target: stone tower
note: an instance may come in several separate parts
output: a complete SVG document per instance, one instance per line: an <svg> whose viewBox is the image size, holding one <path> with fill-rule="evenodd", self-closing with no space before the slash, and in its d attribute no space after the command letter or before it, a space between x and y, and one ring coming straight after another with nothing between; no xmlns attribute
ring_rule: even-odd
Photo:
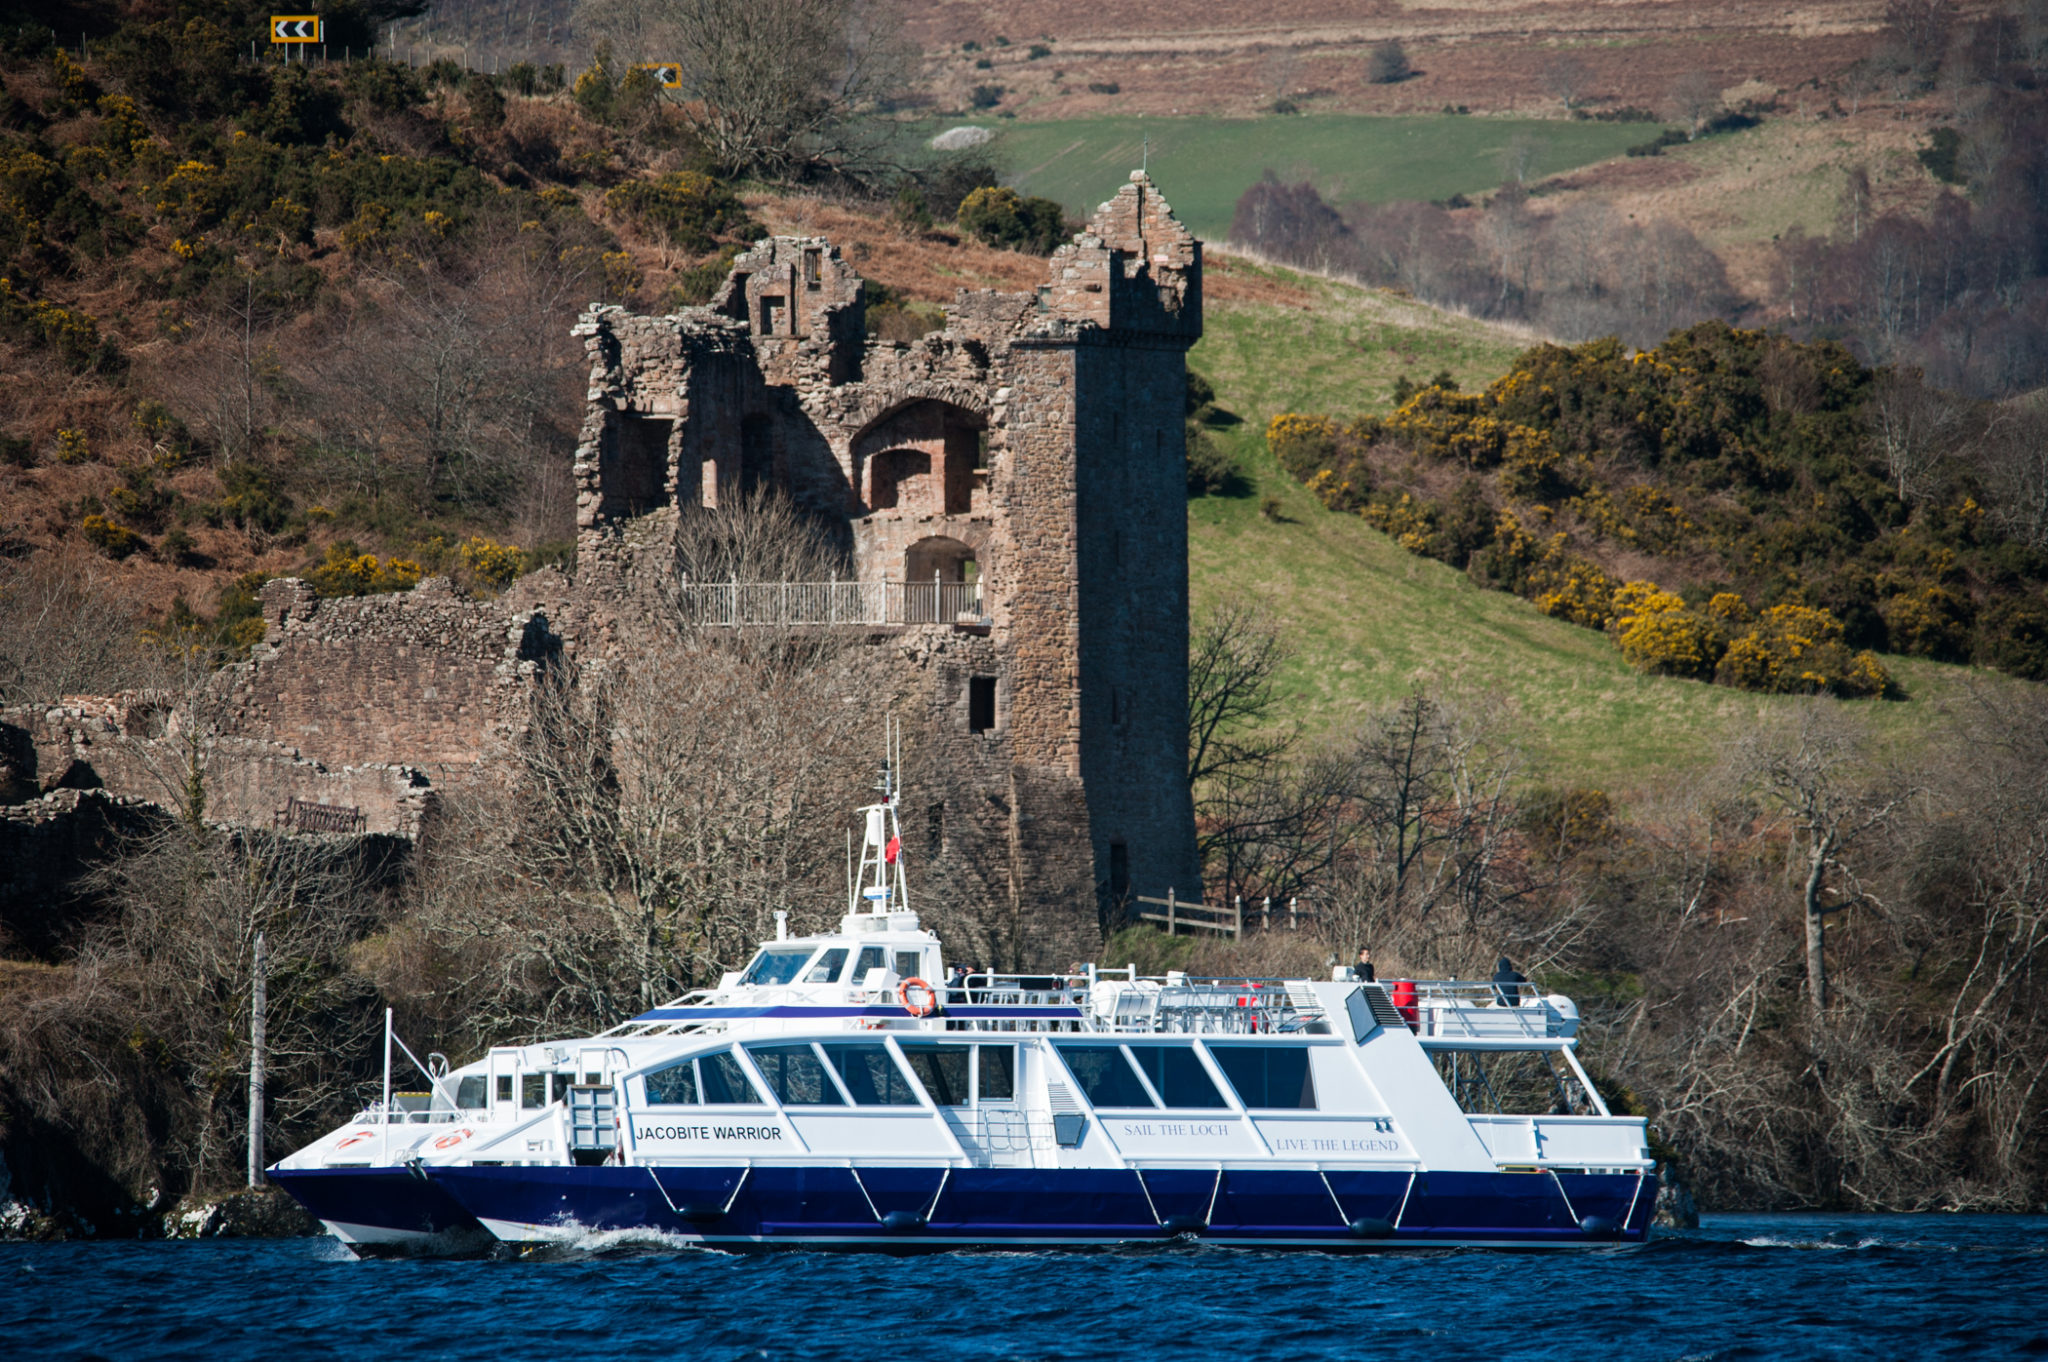
<svg viewBox="0 0 2048 1362"><path fill-rule="evenodd" d="M579 590L623 605L646 570L661 566L667 526L766 480L844 529L856 579L872 590L850 609L876 646L893 649L929 721L922 745L946 778L929 815L934 854L974 870L951 879L1007 901L1018 956L1054 964L1090 951L1136 895L1200 894L1191 802L1186 785L1187 575L1184 444L1185 353L1201 336L1201 245L1180 225L1143 171L1136 173L1052 259L1049 281L1032 295L962 290L941 329L912 344L867 339L860 279L828 240L774 237L746 252L710 305L659 318L594 307L579 325L591 358L590 400L579 453Z"/></svg>

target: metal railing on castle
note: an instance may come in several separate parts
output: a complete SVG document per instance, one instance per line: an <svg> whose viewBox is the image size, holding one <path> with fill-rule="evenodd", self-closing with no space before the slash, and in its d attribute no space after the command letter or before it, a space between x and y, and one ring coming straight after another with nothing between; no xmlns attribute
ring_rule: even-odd
<svg viewBox="0 0 2048 1362"><path fill-rule="evenodd" d="M683 582L677 592L677 605L686 620L706 626L794 626L948 624L984 617L979 582L934 581L725 582Z"/></svg>

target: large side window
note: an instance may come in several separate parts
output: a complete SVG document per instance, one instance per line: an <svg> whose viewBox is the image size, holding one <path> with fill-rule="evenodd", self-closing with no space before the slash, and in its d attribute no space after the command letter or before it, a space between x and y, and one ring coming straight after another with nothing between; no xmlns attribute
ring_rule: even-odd
<svg viewBox="0 0 2048 1362"><path fill-rule="evenodd" d="M1014 1099L1015 1047L1006 1045L981 1045L976 1047L978 1066L977 1080L978 1084L977 1100L984 1101L997 1100L1006 1101Z"/></svg>
<svg viewBox="0 0 2048 1362"><path fill-rule="evenodd" d="M751 1045L746 1047L748 1053L767 1080L778 1101L785 1105L845 1105L844 1100L824 1070L811 1046L805 1043L782 1045Z"/></svg>
<svg viewBox="0 0 2048 1362"><path fill-rule="evenodd" d="M694 1061L686 1059L648 1074L644 1078L647 1101L655 1105L695 1104L699 1101Z"/></svg>
<svg viewBox="0 0 2048 1362"><path fill-rule="evenodd" d="M855 967L849 982L856 985L864 983L869 972L876 969L886 969L885 949L878 946L863 947L856 960Z"/></svg>
<svg viewBox="0 0 2048 1362"><path fill-rule="evenodd" d="M812 952L812 947L770 949L762 951L750 965L740 981L745 984L771 986L785 985L793 982Z"/></svg>
<svg viewBox="0 0 2048 1362"><path fill-rule="evenodd" d="M1317 1103L1310 1070L1308 1047L1296 1045L1211 1044L1210 1051L1246 1108L1287 1109L1316 1109Z"/></svg>
<svg viewBox="0 0 2048 1362"><path fill-rule="evenodd" d="M487 1107L487 1081L484 1075L470 1075L462 1077L458 1085L456 1100L457 1108L464 1110L479 1110Z"/></svg>
<svg viewBox="0 0 2048 1362"><path fill-rule="evenodd" d="M1160 1096L1164 1106L1171 1108L1221 1108L1228 1105L1202 1065L1191 1045L1181 1044L1134 1045L1130 1046L1130 1053Z"/></svg>
<svg viewBox="0 0 2048 1362"><path fill-rule="evenodd" d="M808 972L805 977L805 983L829 983L836 982L840 971L846 961L849 951L845 948L834 948L824 952L817 963Z"/></svg>
<svg viewBox="0 0 2048 1362"><path fill-rule="evenodd" d="M1149 1108L1155 1105L1119 1045L1058 1044L1056 1048L1091 1104L1100 1107L1136 1107Z"/></svg>
<svg viewBox="0 0 2048 1362"><path fill-rule="evenodd" d="M901 979L919 976L921 952L914 951L899 951L895 952L894 971Z"/></svg>
<svg viewBox="0 0 2048 1362"><path fill-rule="evenodd" d="M725 1049L700 1057L699 1071L703 1101L708 1104L760 1104L762 1099L733 1054Z"/></svg>
<svg viewBox="0 0 2048 1362"><path fill-rule="evenodd" d="M547 1074L523 1074L521 1078L521 1108L526 1109L538 1109L547 1105Z"/></svg>
<svg viewBox="0 0 2048 1362"><path fill-rule="evenodd" d="M969 1102L969 1073L970 1047L933 1044L907 1044L902 1045L905 1059L935 1105L946 1106L963 1106Z"/></svg>
<svg viewBox="0 0 2048 1362"><path fill-rule="evenodd" d="M822 1047L856 1105L917 1105L917 1097L909 1081L892 1059L885 1044L871 1043L826 1043Z"/></svg>

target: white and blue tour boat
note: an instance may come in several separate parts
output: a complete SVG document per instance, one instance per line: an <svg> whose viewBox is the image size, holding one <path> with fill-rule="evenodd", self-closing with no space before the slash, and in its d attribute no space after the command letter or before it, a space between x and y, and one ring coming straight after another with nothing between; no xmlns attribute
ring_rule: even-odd
<svg viewBox="0 0 2048 1362"><path fill-rule="evenodd" d="M941 944L908 908L888 773L879 803L867 808L857 893L834 933L790 938L782 925L741 972L594 1036L499 1048L452 1072L436 1055L423 1066L387 1031L384 1095L351 1121L274 1165L269 1175L359 1253L451 1252L583 1242L615 1232L713 1248L1086 1246L1197 1238L1234 1246L1353 1249L1582 1247L1645 1241L1657 1192L1643 1119L1612 1115L1574 1053L1577 1011L1566 997L1462 980L1361 983L1340 967L1332 981L1194 978L1088 966L1070 975L948 974ZM392 1045L427 1078L427 1092L392 1093Z"/></svg>

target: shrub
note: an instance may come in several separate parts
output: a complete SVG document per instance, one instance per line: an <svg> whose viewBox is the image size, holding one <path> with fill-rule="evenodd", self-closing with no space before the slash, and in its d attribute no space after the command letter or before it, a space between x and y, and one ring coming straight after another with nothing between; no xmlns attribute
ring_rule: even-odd
<svg viewBox="0 0 2048 1362"><path fill-rule="evenodd" d="M732 263L742 249L738 244L730 244L696 265L676 273L668 295L669 306L699 306L709 302L730 275Z"/></svg>
<svg viewBox="0 0 2048 1362"><path fill-rule="evenodd" d="M998 105L1006 92L1003 86L992 84L975 85L970 93L970 105L973 109L982 110L992 109Z"/></svg>
<svg viewBox="0 0 2048 1362"><path fill-rule="evenodd" d="M1368 59L1368 79L1370 83L1381 84L1398 83L1415 74L1401 43L1393 38L1374 45Z"/></svg>
<svg viewBox="0 0 2048 1362"><path fill-rule="evenodd" d="M380 560L375 554L359 554L353 544L344 542L329 547L323 562L306 573L306 578L321 597L353 597L411 590L422 577L422 569L416 561L393 557Z"/></svg>
<svg viewBox="0 0 2048 1362"><path fill-rule="evenodd" d="M1120 86L1118 82L1111 81L1109 82L1091 82L1087 87L1090 93L1102 95L1115 95L1120 93Z"/></svg>
<svg viewBox="0 0 2048 1362"><path fill-rule="evenodd" d="M457 556L478 584L501 590L528 569L528 555L516 545L502 544L482 536L473 536L457 548Z"/></svg>
<svg viewBox="0 0 2048 1362"><path fill-rule="evenodd" d="M1027 49L1027 60L1038 60L1052 55L1052 48L1042 43L1034 43Z"/></svg>
<svg viewBox="0 0 2048 1362"><path fill-rule="evenodd" d="M1727 642L1713 621L1687 609L1681 598L1647 581L1627 583L1612 594L1613 628L1616 645L1629 663L1640 671L1705 680L1713 677Z"/></svg>
<svg viewBox="0 0 2048 1362"><path fill-rule="evenodd" d="M1904 653L1947 661L1965 661L1970 654L1973 608L1968 598L1943 586L1927 586L1917 591L1893 595L1880 606L1894 648Z"/></svg>
<svg viewBox="0 0 2048 1362"><path fill-rule="evenodd" d="M92 457L89 442L83 430L66 428L58 431L56 437L56 460L64 464L80 464L88 461Z"/></svg>
<svg viewBox="0 0 2048 1362"><path fill-rule="evenodd" d="M1270 522L1280 522L1283 518L1283 504L1281 498L1276 495L1268 495L1261 500L1260 507L1260 513L1262 518Z"/></svg>
<svg viewBox="0 0 2048 1362"><path fill-rule="evenodd" d="M1983 613L1979 635L1979 653L1983 662L2015 675L2039 681L2048 681L2048 604L2037 595L2004 599L1993 604Z"/></svg>
<svg viewBox="0 0 2048 1362"><path fill-rule="evenodd" d="M956 218L962 229L987 245L1042 255L1051 254L1066 234L1063 208L1053 200L1034 197L1027 198L1004 186L976 189L963 200Z"/></svg>
<svg viewBox="0 0 2048 1362"><path fill-rule="evenodd" d="M124 559L143 546L142 537L133 531L100 514L88 514L83 518L82 531L86 539L109 557L117 560Z"/></svg>
<svg viewBox="0 0 2048 1362"><path fill-rule="evenodd" d="M1892 690L1893 682L1875 655L1868 652L1851 653L1843 644L1841 622L1825 609L1783 604L1763 611L1752 630L1733 641L1723 656L1716 677L1725 684L1744 689L1776 693L1831 693L1847 697L1884 695Z"/></svg>
<svg viewBox="0 0 2048 1362"><path fill-rule="evenodd" d="M1186 485L1189 496L1205 496L1222 494L1232 491L1240 480L1239 471L1234 461L1198 422L1191 421L1186 424Z"/></svg>
<svg viewBox="0 0 2048 1362"><path fill-rule="evenodd" d="M695 255L714 250L722 237L738 235L752 241L762 233L729 185L709 175L688 170L619 185L603 195L606 209L632 220L638 226L657 235L672 248Z"/></svg>
<svg viewBox="0 0 2048 1362"><path fill-rule="evenodd" d="M0 436L0 465L22 468L33 467L34 460L33 443L25 437L7 436Z"/></svg>
<svg viewBox="0 0 2048 1362"><path fill-rule="evenodd" d="M506 100L495 82L483 75L478 74L471 77L464 88L472 124L483 129L494 130L503 126L506 114Z"/></svg>

